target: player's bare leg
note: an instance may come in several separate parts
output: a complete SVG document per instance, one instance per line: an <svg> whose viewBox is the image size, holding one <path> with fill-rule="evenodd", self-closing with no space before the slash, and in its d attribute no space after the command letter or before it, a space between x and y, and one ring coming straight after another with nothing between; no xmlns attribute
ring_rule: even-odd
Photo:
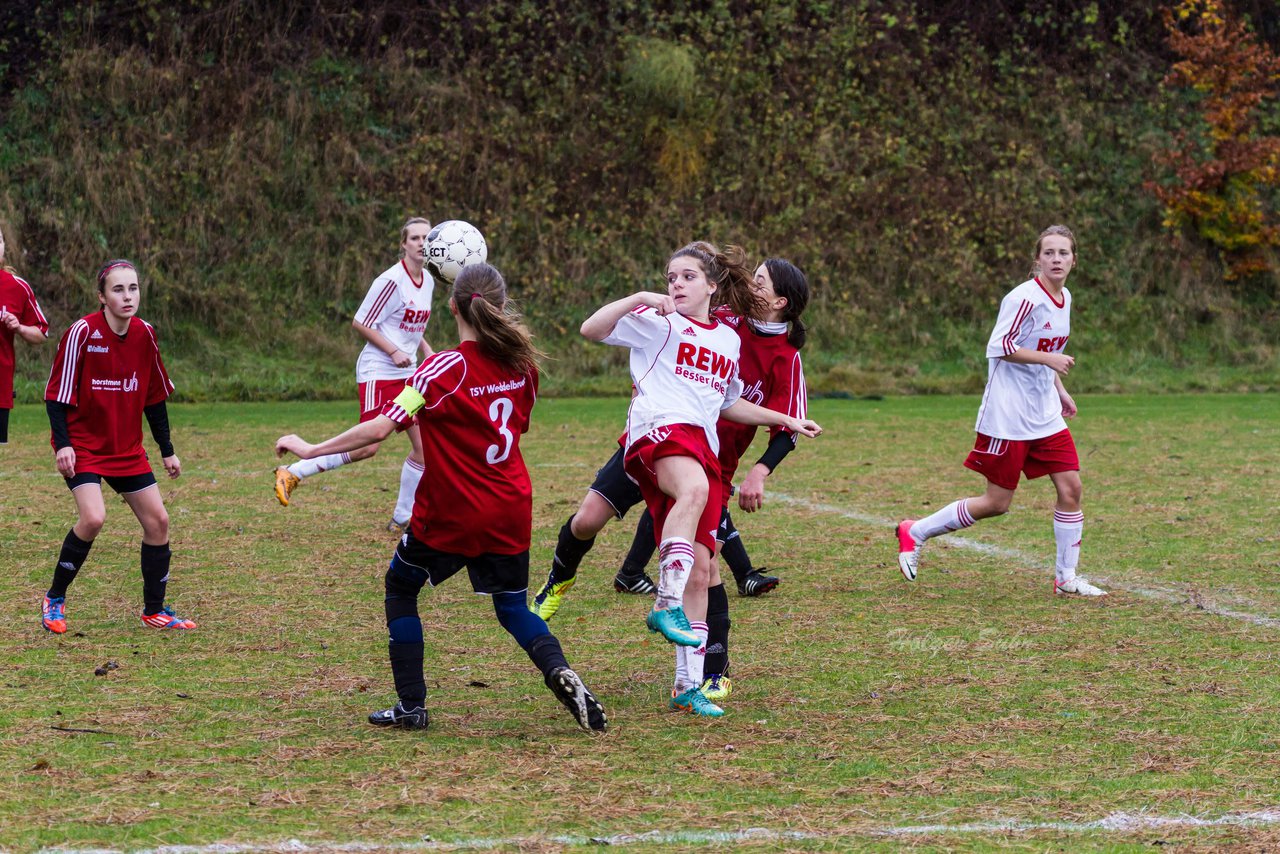
<svg viewBox="0 0 1280 854"><path fill-rule="evenodd" d="M158 486L153 485L139 491L122 495L142 526L143 534L140 565L143 582L143 600L142 621L147 627L163 629L186 630L197 628L195 623L177 616L171 608L165 606L165 595L170 572L169 517Z"/></svg>

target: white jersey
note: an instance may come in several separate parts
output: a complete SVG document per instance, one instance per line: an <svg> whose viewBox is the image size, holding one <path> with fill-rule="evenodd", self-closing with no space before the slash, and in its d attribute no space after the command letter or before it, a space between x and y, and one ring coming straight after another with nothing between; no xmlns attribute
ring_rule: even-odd
<svg viewBox="0 0 1280 854"><path fill-rule="evenodd" d="M1064 288L1057 302L1034 277L1014 288L1002 301L998 318L986 348L989 365L989 375L975 426L977 432L997 439L1028 440L1046 437L1066 429L1061 402L1054 380L1055 372L1046 365L1013 363L1003 358L1020 348L1041 352L1063 352L1070 335L1071 294Z"/></svg>
<svg viewBox="0 0 1280 854"><path fill-rule="evenodd" d="M410 355L413 361L405 367L396 367L389 355L371 343L366 343L357 360L356 372L358 383L380 380L392 380L410 377L416 370L418 349L431 313L434 280L423 271L419 280L414 280L402 260L376 278L355 315L356 321L379 332L398 349Z"/></svg>
<svg viewBox="0 0 1280 854"><path fill-rule="evenodd" d="M627 446L660 426L687 424L703 428L712 453L718 453L719 443L716 427L720 411L738 401L742 388L738 373L740 338L731 327L713 319L707 324L676 314L661 317L652 307L640 306L621 318L603 343L631 348L630 366L635 392L628 412Z"/></svg>

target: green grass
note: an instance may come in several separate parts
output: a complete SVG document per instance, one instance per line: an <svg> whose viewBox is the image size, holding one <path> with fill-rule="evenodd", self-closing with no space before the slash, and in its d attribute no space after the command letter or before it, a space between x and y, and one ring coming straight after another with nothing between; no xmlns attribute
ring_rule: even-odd
<svg viewBox="0 0 1280 854"><path fill-rule="evenodd" d="M53 469L42 410L19 406L0 456L0 619L8 628L0 654L0 849L25 850L42 846L148 848L163 844L394 843L496 839L529 850L560 850L558 837L758 827L813 836L738 841L743 847L836 850L914 845L1022 849L1280 843L1277 826L1119 831L1056 829L884 836L886 827L1002 821L1086 822L1118 811L1213 816L1277 806L1277 628L1216 615L1195 603L1279 619L1280 395L1082 396L1074 431L1084 464L1086 526L1082 570L1118 585L1105 601L1068 601L1050 595L1051 487L1025 483L1010 515L964 532L966 539L1023 553L1019 560L931 542L914 587L898 576L887 522L975 492L981 482L959 464L970 446L974 397L814 401L813 413L828 432L791 456L768 486L773 497L761 514L735 518L756 562L777 570L784 584L764 599L731 598L735 687L727 718L711 723L665 712L672 652L642 628L643 600L613 594L610 579L630 539L627 523L605 531L552 630L609 711L612 733L593 739L577 729L463 578L423 594L432 729L416 734L372 730L362 717L391 700L380 581L394 542L381 528L394 501L402 439L371 461L305 482L286 509L270 496L271 442L284 431L318 439L347 426L354 403L175 405L171 414L184 477L163 487L174 535L170 601L201 628L183 636L146 631L139 625L138 527L122 503L109 499L107 525L69 596L69 634L58 639L39 630L36 610L74 506ZM535 484L534 576L545 571L556 533L611 450L626 404L618 398L542 400L524 447ZM1157 601L1129 591L1152 588L1185 593L1186 602ZM699 847L696 837L663 850Z"/></svg>

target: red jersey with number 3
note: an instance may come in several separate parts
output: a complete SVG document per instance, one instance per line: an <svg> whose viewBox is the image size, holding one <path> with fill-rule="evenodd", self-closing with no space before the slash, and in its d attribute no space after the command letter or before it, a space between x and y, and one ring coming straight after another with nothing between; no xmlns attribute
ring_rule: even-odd
<svg viewBox="0 0 1280 854"><path fill-rule="evenodd" d="M527 430L537 395L538 372L524 374L485 355L476 342L464 341L455 349L437 352L425 360L406 383L406 392L383 408L382 414L402 425L409 425L416 413L422 438L425 473L417 490L411 524L414 537L432 549L472 558L486 553L512 555L530 549L532 520L532 486L519 446L520 436ZM408 393L411 388L421 399Z"/></svg>
<svg viewBox="0 0 1280 854"><path fill-rule="evenodd" d="M49 324L41 311L30 285L24 280L4 270L0 270L0 307L17 316L20 324L26 326L34 326L47 335ZM14 341L15 333L0 324L0 409L12 409L14 401L14 374L15 362Z"/></svg>
<svg viewBox="0 0 1280 854"><path fill-rule="evenodd" d="M106 476L131 476L151 471L142 442L143 408L165 400L174 389L162 362L154 327L137 317L131 318L125 335L117 335L109 326L104 313L99 311L74 322L60 340L44 399L67 404L68 433L76 456L76 472L90 472Z"/></svg>

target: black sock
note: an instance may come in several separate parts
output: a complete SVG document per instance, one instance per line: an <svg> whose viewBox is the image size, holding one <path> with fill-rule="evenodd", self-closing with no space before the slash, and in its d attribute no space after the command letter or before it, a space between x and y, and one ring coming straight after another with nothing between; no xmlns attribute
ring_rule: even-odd
<svg viewBox="0 0 1280 854"><path fill-rule="evenodd" d="M623 563L620 574L626 576L635 577L643 574L646 567L651 560L657 548L653 518L650 513L646 510L639 519L634 537L628 553Z"/></svg>
<svg viewBox="0 0 1280 854"><path fill-rule="evenodd" d="M93 541L83 541L73 531L69 530L64 540L54 572L52 584L47 593L48 599L64 598L68 587L72 583L90 551Z"/></svg>
<svg viewBox="0 0 1280 854"><path fill-rule="evenodd" d="M555 669L568 666L559 641L554 635L547 634L538 637L533 640L526 651L532 661L544 675L544 679L548 678Z"/></svg>
<svg viewBox="0 0 1280 854"><path fill-rule="evenodd" d="M740 584L753 570L752 564L740 536L733 535L721 545L720 557L729 567L736 581Z"/></svg>
<svg viewBox="0 0 1280 854"><path fill-rule="evenodd" d="M707 614L708 634L704 666L704 672L707 679L716 674L723 675L728 669L728 642L730 625L728 597L723 582L713 587L708 588Z"/></svg>
<svg viewBox="0 0 1280 854"><path fill-rule="evenodd" d="M401 704L408 710L425 706L426 690L423 668L424 656L424 642L404 643L390 642L388 646L390 663L396 692Z"/></svg>
<svg viewBox="0 0 1280 854"><path fill-rule="evenodd" d="M574 578L582 559L594 545L594 537L585 541L578 539L573 533L571 527L573 516L560 529L553 559L552 575L554 584Z"/></svg>
<svg viewBox="0 0 1280 854"><path fill-rule="evenodd" d="M168 543L160 545L150 545L144 542L141 546L141 572L143 579L144 616L158 613L164 606L165 596L169 572L171 553Z"/></svg>

